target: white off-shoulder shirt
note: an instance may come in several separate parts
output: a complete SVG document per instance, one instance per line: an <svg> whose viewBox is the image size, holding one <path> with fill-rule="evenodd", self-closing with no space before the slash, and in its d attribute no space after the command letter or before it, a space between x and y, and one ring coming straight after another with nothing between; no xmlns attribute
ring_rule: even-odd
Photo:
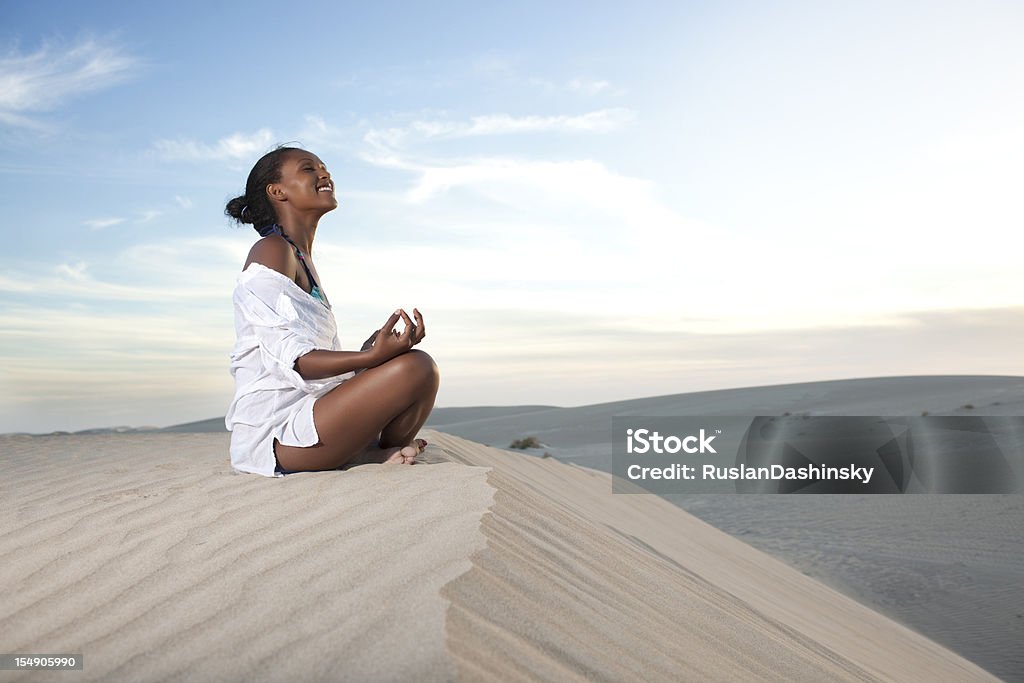
<svg viewBox="0 0 1024 683"><path fill-rule="evenodd" d="M296 359L314 349L341 350L335 319L331 310L281 273L253 262L239 275L233 295L235 323L237 341L231 356L230 370L235 382L235 393L225 419L226 428L231 432L230 451L231 463L235 470L270 476L284 476L277 472L273 444L275 438L283 445L305 447L314 445L320 441L313 420L313 405L315 400L355 374L351 372L324 380L310 381L301 377L294 369Z"/></svg>

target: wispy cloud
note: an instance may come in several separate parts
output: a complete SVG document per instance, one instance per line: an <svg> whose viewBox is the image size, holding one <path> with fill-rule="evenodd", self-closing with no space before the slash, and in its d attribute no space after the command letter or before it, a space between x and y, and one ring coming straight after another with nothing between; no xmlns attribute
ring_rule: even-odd
<svg viewBox="0 0 1024 683"><path fill-rule="evenodd" d="M43 125L27 114L54 110L70 98L109 87L128 78L139 70L142 61L112 45L105 45L95 40L87 40L76 45L63 48L45 45L33 53L25 54L13 52L0 59L0 122L15 126L39 128Z"/></svg>
<svg viewBox="0 0 1024 683"><path fill-rule="evenodd" d="M179 209L189 210L194 206L193 200L186 196L174 195L174 205L169 202L157 207L138 209L132 222L137 225L149 223L164 215ZM85 220L82 224L93 230L100 230L124 223L129 219L117 216L106 216Z"/></svg>
<svg viewBox="0 0 1024 683"><path fill-rule="evenodd" d="M591 96L602 94L622 95L623 90L612 85L608 80L582 76L573 77L567 81L540 76L535 73L531 73L522 55L503 53L490 53L479 57L471 63L470 73L476 77L485 79L489 82L499 81L510 86L526 86L530 89L543 91L547 93L564 93Z"/></svg>
<svg viewBox="0 0 1024 683"><path fill-rule="evenodd" d="M158 155L167 160L196 161L234 161L247 160L267 150L274 140L273 132L267 128L263 128L253 133L236 133L222 138L211 144L204 143L191 139L185 138L173 140L162 139L155 142L154 147Z"/></svg>
<svg viewBox="0 0 1024 683"><path fill-rule="evenodd" d="M83 261L78 261L72 264L66 263L57 265L56 269L59 274L67 277L73 280L81 281L87 277L86 272L88 268L88 264Z"/></svg>
<svg viewBox="0 0 1024 683"><path fill-rule="evenodd" d="M250 245L244 240L223 238L203 238L179 240L135 245L105 256L103 260L90 262L78 258L54 265L35 264L21 271L10 271L0 275L0 302L5 295L43 294L57 297L63 306L69 302L84 303L95 301L158 304L188 300L190 306L209 298L233 280L235 272L244 259Z"/></svg>
<svg viewBox="0 0 1024 683"><path fill-rule="evenodd" d="M154 209L148 209L141 212L140 216L136 222L141 224L142 223L147 223L162 215L164 213L162 210Z"/></svg>
<svg viewBox="0 0 1024 683"><path fill-rule="evenodd" d="M462 137L555 131L562 132L604 133L618 129L631 122L634 117L633 111L622 108L615 108L596 111L574 116L564 115L515 117L503 114L474 117L468 125L456 125L447 135Z"/></svg>
<svg viewBox="0 0 1024 683"><path fill-rule="evenodd" d="M653 183L642 179L632 178L615 173L598 162L587 160L547 161L526 161L511 159L479 159L464 163L422 167L419 179L406 197L413 202L422 202L455 187L468 187L491 196L490 190L502 190L511 193L511 205L528 198L522 194L527 190L532 190L551 197L559 197L561 202L589 205L602 211L614 210L614 214L627 216L642 213L646 219L652 218L651 213L661 212L661 220L667 220L672 214L655 199Z"/></svg>
<svg viewBox="0 0 1024 683"><path fill-rule="evenodd" d="M84 221L83 224L94 230L98 230L113 226L124 222L126 219L119 217L105 217L101 218L97 218Z"/></svg>
<svg viewBox="0 0 1024 683"><path fill-rule="evenodd" d="M303 123L284 138L308 149L348 153L353 147L358 145L361 139L365 125L345 125L339 126L326 120L320 114L306 114L303 118Z"/></svg>
<svg viewBox="0 0 1024 683"><path fill-rule="evenodd" d="M537 133L608 133L626 126L635 119L634 111L624 108L612 108L599 110L577 115L547 115L513 116L506 114L495 114L476 116L464 121L416 119L406 127L376 128L368 131L363 139L378 149L401 147L419 140L460 138Z"/></svg>
<svg viewBox="0 0 1024 683"><path fill-rule="evenodd" d="M600 80L575 78L568 82L568 89L572 91L587 95L595 95L603 92L607 92L612 85L606 80Z"/></svg>
<svg viewBox="0 0 1024 683"><path fill-rule="evenodd" d="M124 223L128 220L123 217L110 216L90 219L83 221L83 224L93 230L100 230ZM141 224L148 223L167 213L168 206L173 207L173 205L168 205L162 208L151 208L139 210L136 217L133 222L136 224ZM176 195L174 198L177 206L182 209L192 209L193 203L190 198Z"/></svg>

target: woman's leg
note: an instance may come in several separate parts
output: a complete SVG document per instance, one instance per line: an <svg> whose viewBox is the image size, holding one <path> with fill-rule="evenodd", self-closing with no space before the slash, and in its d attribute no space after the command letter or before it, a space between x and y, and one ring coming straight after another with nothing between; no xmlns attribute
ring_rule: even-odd
<svg viewBox="0 0 1024 683"><path fill-rule="evenodd" d="M409 445L431 412L439 384L438 370L431 357L423 351L413 350L396 357L377 367L368 369L330 391L314 403L313 418L320 440L317 445L306 448L274 444L278 463L287 470L329 470L357 461L403 461L397 454L401 447ZM373 445L380 437L380 450Z"/></svg>

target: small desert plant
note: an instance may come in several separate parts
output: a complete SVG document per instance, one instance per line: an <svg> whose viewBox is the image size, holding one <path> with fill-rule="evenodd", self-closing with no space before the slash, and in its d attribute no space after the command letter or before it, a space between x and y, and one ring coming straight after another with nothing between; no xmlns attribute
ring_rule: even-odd
<svg viewBox="0 0 1024 683"><path fill-rule="evenodd" d="M927 416L929 415L929 411L925 410L921 412L921 415L922 417Z"/></svg>
<svg viewBox="0 0 1024 683"><path fill-rule="evenodd" d="M515 439L508 448L517 449L540 448L541 444L535 436L531 436L521 439Z"/></svg>
<svg viewBox="0 0 1024 683"><path fill-rule="evenodd" d="M963 409L974 409L974 405L970 403L967 403L962 406Z"/></svg>

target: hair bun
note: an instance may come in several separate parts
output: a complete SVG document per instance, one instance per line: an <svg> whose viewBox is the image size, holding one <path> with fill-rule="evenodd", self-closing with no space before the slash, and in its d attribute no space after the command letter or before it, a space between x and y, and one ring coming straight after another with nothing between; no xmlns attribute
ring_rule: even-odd
<svg viewBox="0 0 1024 683"><path fill-rule="evenodd" d="M241 223L251 222L251 215L245 195L243 195L234 198L229 201L226 207L225 212L227 215Z"/></svg>

